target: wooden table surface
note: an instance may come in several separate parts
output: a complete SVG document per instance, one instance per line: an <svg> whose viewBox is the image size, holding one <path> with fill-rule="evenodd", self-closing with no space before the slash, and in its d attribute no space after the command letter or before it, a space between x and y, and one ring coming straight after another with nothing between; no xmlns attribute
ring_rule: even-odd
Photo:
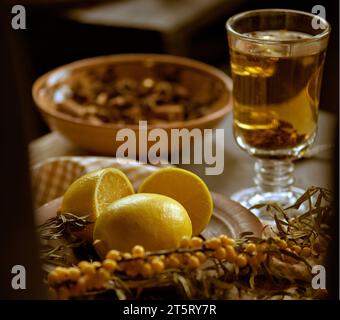
<svg viewBox="0 0 340 320"><path fill-rule="evenodd" d="M225 129L225 138L224 145L218 143L216 147L224 149L224 171L221 175L215 176L205 176L205 165L181 165L182 168L188 169L196 173L203 178L211 190L228 196L241 189L252 185L254 173L253 168L254 160L237 146L232 134L232 118L229 114L219 127ZM295 171L296 185L305 188L313 185L330 188L332 187L333 168L332 167L332 152L326 152L312 158L300 160L296 162ZM61 136L60 134L53 132L39 138L31 143L29 147L31 166L52 157L71 155L94 155L90 153L80 149ZM319 129L315 145L327 143L332 143L335 136L336 124L336 116L330 113L325 112L321 112L319 119Z"/></svg>

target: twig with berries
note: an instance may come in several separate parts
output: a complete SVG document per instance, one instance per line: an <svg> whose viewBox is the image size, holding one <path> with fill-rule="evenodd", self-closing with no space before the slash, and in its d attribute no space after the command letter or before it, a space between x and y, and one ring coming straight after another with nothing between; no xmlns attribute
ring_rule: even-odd
<svg viewBox="0 0 340 320"><path fill-rule="evenodd" d="M273 296L289 295L300 298L311 298L314 293L310 290L311 276L311 266L323 259L329 238L327 222L332 211L331 193L327 190L319 188L311 188L297 201L295 208L306 202L310 205L305 213L295 218L289 219L286 211L273 204L267 205L268 210L273 210L276 218L277 229L262 238L256 238L249 232L244 234L238 239L233 239L225 235L206 240L199 237L183 238L177 249L148 252L141 246L137 245L129 252L109 251L103 261L82 261L69 268L59 266L49 273L48 282L54 297L61 299L95 297L106 294L115 299L138 298L149 289L173 288L182 298L209 299L228 299L232 293L234 298L241 298L250 294L259 298L267 298Z"/></svg>

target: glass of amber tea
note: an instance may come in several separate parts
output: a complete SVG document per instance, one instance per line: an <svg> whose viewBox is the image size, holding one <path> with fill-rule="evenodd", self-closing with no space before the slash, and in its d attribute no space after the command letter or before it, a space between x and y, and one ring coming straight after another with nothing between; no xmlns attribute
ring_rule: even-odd
<svg viewBox="0 0 340 320"><path fill-rule="evenodd" d="M285 206L292 205L304 190L294 186L293 171L293 160L302 156L315 139L317 129L320 89L323 67L330 28L329 24L322 18L309 13L283 9L265 9L245 12L231 17L226 24L228 36L233 84L233 132L238 145L243 149L256 158L255 167L255 187L242 190L233 195L232 198L247 207L264 202L275 202ZM266 219L265 213L257 212L262 219Z"/></svg>

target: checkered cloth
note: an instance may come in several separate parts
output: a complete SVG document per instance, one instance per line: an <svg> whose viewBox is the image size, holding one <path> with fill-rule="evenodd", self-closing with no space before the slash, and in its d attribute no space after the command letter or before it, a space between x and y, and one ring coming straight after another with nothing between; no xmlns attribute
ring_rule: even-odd
<svg viewBox="0 0 340 320"><path fill-rule="evenodd" d="M64 157L50 158L50 159L34 166L32 170L32 176L34 200L35 208L39 207L48 202L63 195L70 184L79 177L91 171L103 168L112 167L122 170L129 178L135 190L147 176L158 169L157 167L145 164L132 160L111 158L107 157L78 157L80 156L68 157Z"/></svg>

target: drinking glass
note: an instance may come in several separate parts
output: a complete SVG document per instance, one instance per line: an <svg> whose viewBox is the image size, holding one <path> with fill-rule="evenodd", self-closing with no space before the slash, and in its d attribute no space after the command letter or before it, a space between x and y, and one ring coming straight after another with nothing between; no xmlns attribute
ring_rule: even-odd
<svg viewBox="0 0 340 320"><path fill-rule="evenodd" d="M325 19L306 12L282 9L265 9L245 12L231 17L226 24L230 54L233 83L233 132L238 145L255 158L255 186L235 193L231 198L249 208L256 204L274 202L286 207L294 203L304 190L294 186L293 170L294 172L293 160L300 157L314 141L317 130L320 89L323 67L330 28ZM255 213L262 219L271 219L258 209Z"/></svg>

